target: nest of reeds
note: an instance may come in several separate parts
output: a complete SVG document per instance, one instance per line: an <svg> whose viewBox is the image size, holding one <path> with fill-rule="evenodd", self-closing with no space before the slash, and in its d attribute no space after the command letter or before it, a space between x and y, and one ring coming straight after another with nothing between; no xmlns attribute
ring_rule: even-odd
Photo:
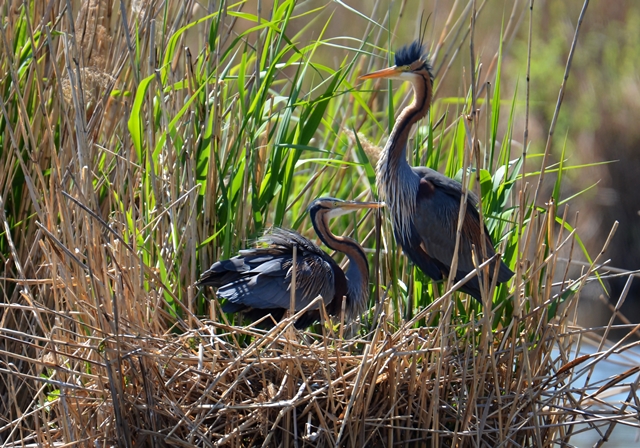
<svg viewBox="0 0 640 448"><path fill-rule="evenodd" d="M472 320L465 324L449 319L455 302L445 297L420 313L427 325L395 328L383 313L367 335L344 338L345 325L325 322L316 333L293 330L294 315L268 331L191 317L178 333L160 324L169 317L153 307L160 297L156 294L136 295L125 285L118 286L120 273L105 273L116 293L98 307L86 300L70 301L84 280L67 273L50 285L67 311L28 301L5 314L5 319L37 314L40 327L32 335L17 331L4 340L4 351L12 351L15 363L1 365L11 386L10 404L16 400L29 400L28 413L4 425L25 442L55 445L63 441L90 442L110 446L391 446L398 444L421 446L561 446L572 432L572 425L593 421L593 427L634 418L634 411L608 406L600 399L626 379L628 374L597 388L576 387L573 369L597 357L572 358L568 342L571 333L563 333L561 319L545 323L540 309L513 321L513 326L492 332L485 322ZM52 262L62 268L62 259ZM439 317L439 324L427 324Z"/></svg>

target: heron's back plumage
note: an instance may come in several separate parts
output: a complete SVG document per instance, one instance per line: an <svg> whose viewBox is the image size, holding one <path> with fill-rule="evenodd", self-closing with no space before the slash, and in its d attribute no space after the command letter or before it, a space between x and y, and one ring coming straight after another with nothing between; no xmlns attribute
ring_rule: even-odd
<svg viewBox="0 0 640 448"><path fill-rule="evenodd" d="M227 299L222 310L228 312L242 311L253 319L271 313L275 320L279 320L290 305L293 259L293 249L296 245L296 311L303 309L317 297L322 296L325 305L330 305L336 294L346 294L346 280L343 272L334 260L312 242L296 232L288 229L274 228L259 239L256 247L240 251L239 255L230 259L216 262L200 278L198 285L217 287L217 296ZM296 322L297 327L307 326L319 317L318 306Z"/></svg>
<svg viewBox="0 0 640 448"><path fill-rule="evenodd" d="M419 238L426 253L439 263L444 275L449 276L449 272L455 250L455 244L461 198L464 193L460 183L426 167L417 167L413 169L421 177L421 186L416 205L416 213L413 219L420 226L414 226L418 231ZM477 208L478 200L474 193L469 191L459 245L457 270L454 278L457 282L476 268L472 255L474 251L478 260L492 258L496 253L488 230L481 220ZM481 301L480 283L477 277L468 282L460 289ZM513 272L508 268L504 262L500 261L497 282L504 282L513 276ZM482 257L481 225L483 227L485 256ZM495 263L489 270L492 279Z"/></svg>

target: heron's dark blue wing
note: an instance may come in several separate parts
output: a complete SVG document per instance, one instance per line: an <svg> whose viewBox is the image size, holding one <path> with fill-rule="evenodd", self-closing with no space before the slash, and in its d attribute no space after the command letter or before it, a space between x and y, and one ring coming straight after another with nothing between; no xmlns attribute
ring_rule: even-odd
<svg viewBox="0 0 640 448"><path fill-rule="evenodd" d="M227 283L237 280L242 273L248 271L250 268L243 257L235 257L233 258L219 261L215 263L206 271L202 274L197 285L206 286L219 287Z"/></svg>
<svg viewBox="0 0 640 448"><path fill-rule="evenodd" d="M422 167L413 170L421 176L416 205L416 213L412 221L428 255L450 269L454 252L460 201L463 189L459 183L435 171ZM467 207L463 223L458 258L458 264L455 280L459 280L475 269L472 256L472 247L475 247L476 254L479 258L482 246L480 228L485 224L480 222L480 216L475 206L477 202L476 197L470 194L467 203ZM480 290L478 278L473 278L461 289L480 300ZM501 282L507 281L513 274L502 261L497 279ZM484 227L486 253L487 257L493 256L495 251L486 227Z"/></svg>
<svg viewBox="0 0 640 448"><path fill-rule="evenodd" d="M394 229L395 238L400 244L403 251L410 260L416 265L428 276L435 281L439 281L443 279L443 272L446 276L448 273L448 269L443 269L442 264L430 257L426 250L419 233L413 224L411 227L411 233L407 241L403 241L401 235Z"/></svg>
<svg viewBox="0 0 640 448"><path fill-rule="evenodd" d="M225 311L234 312L244 307L263 309L283 308L288 309L290 305L292 254L267 254L269 248L252 250L253 255L240 256L218 262L202 276L199 284L218 287L217 295L229 301L223 307ZM330 265L321 256L300 251L297 258L296 281L296 310L302 309L320 294L328 302L333 299L333 272Z"/></svg>
<svg viewBox="0 0 640 448"><path fill-rule="evenodd" d="M432 178L421 178L416 205L416 212L413 218L413 222L428 255L450 268L454 252L457 226L460 196L456 190L451 191L449 186L438 185ZM475 230L479 228L479 216L477 210L469 203L463 224L463 229L471 229L462 233L458 261L458 270L467 273L474 269L473 261L471 257L471 244L475 244ZM493 246L486 249L493 255Z"/></svg>
<svg viewBox="0 0 640 448"><path fill-rule="evenodd" d="M434 183L435 186L453 197L459 201L460 198L463 193L462 186L459 182L444 175L428 167L412 167L412 171L417 174L420 179L429 181ZM478 206L478 198L474 192L469 191L467 202L475 208Z"/></svg>

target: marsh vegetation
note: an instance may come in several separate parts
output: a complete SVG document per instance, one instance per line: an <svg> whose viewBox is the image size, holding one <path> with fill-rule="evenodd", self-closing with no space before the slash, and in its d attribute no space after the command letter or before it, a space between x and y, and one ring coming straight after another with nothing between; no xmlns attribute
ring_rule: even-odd
<svg viewBox="0 0 640 448"><path fill-rule="evenodd" d="M562 138L552 137L563 106L561 94L547 131L533 145L528 131L530 56L523 59L517 90L503 85L504 53L518 33L532 33L528 2L515 2L478 42L476 26L492 6L489 2L455 2L450 11L440 4L425 28L435 76L434 104L409 141L411 164L428 166L459 180L480 197L482 214L498 251L516 276L496 288L489 308L451 289L452 284L435 284L411 265L397 246L385 215L368 211L334 220L332 231L356 238L366 249L372 269L369 310L356 321L326 320L303 332L292 328L294 316L265 331L223 313L217 301L194 286L201 272L217 260L235 255L272 226L291 228L315 240L305 207L319 196L364 200L376 200L375 163L395 117L411 98L410 86L357 80L363 73L388 65L393 49L422 34L409 1L388 9L379 2L366 11L342 2L246 2L142 1L17 1L3 3L0 60L0 249L3 273L0 283L0 440L7 445L230 446L388 446L410 442L418 446L566 446L576 431L596 431L604 441L617 424L638 425L637 366L606 380L590 380L594 366L635 345L632 324L587 329L577 326L576 315L584 285L601 284L607 275L605 252L616 229L614 224L600 250L590 254L581 238L577 211L568 207L580 192L564 193L566 173L596 165L568 162ZM564 92L576 43L566 45L565 69L553 83ZM608 403L607 395L628 393L626 405ZM613 327L625 335L616 344L604 344ZM344 32L333 27L352 18L360 24ZM591 342L598 349L584 356L580 348ZM569 270L574 258L582 262L580 270ZM579 35L576 15L572 34Z"/></svg>

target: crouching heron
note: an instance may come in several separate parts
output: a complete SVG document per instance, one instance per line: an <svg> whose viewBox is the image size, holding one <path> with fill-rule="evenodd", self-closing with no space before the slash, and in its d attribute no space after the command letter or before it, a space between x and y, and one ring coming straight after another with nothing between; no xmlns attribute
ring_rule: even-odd
<svg viewBox="0 0 640 448"><path fill-rule="evenodd" d="M222 306L224 312L242 312L247 317L255 321L269 314L276 320L280 320L290 305L294 245L296 249L295 284L295 312L301 310L311 303L316 297L321 296L328 313L334 316L341 314L343 297L345 297L345 319L353 319L364 311L368 300L369 282L369 270L366 256L361 246L351 238L334 235L329 228L330 219L358 209L383 207L383 203L346 201L333 198L318 198L309 205L308 210L315 232L327 247L345 254L349 260L349 266L345 273L331 257L311 241L294 231L276 228L259 239L256 248L242 250L238 256L217 262L201 275L198 285L216 287L218 296L227 300ZM308 311L295 322L296 328L305 328L320 318L319 306Z"/></svg>

